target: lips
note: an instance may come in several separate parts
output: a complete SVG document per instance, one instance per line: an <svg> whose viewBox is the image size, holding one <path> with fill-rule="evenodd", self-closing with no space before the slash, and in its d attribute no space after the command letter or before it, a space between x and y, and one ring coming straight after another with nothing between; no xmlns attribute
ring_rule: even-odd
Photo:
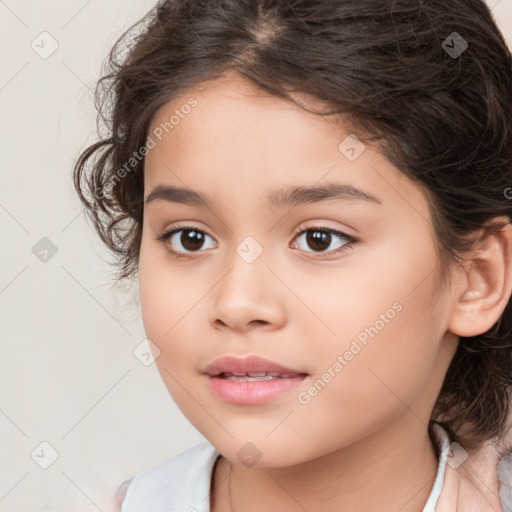
<svg viewBox="0 0 512 512"><path fill-rule="evenodd" d="M264 358L256 356L242 357L227 356L216 360L206 367L204 373L212 377L217 377L224 378L228 380L244 380L248 381L255 380L270 380L280 378L288 378L307 375L306 373L294 368L286 367Z"/></svg>
<svg viewBox="0 0 512 512"><path fill-rule="evenodd" d="M240 405L251 405L264 404L279 397L290 396L292 390L308 378L308 374L297 369L286 367L264 358L256 356L243 357L227 356L216 360L205 368L204 373L210 390L218 397L227 402Z"/></svg>

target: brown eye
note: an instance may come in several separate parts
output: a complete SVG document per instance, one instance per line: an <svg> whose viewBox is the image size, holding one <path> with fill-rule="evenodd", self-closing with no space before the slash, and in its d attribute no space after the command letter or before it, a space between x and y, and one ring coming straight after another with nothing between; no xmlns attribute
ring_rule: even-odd
<svg viewBox="0 0 512 512"><path fill-rule="evenodd" d="M172 254L185 256L190 253L197 253L202 251L200 249L205 248L205 241L208 239L214 240L203 231L193 227L183 227L178 229L174 229L163 234L158 237L158 240L163 243L166 249Z"/></svg>
<svg viewBox="0 0 512 512"><path fill-rule="evenodd" d="M315 251L322 251L327 249L331 243L332 239L332 234L328 233L317 230L308 230L306 237L306 244L310 247Z"/></svg>
<svg viewBox="0 0 512 512"><path fill-rule="evenodd" d="M297 236L296 235L297 240L303 239L304 241L303 245L296 242L298 248L307 252L317 253L336 254L347 251L358 241L354 238L344 233L330 228L310 227L299 232ZM336 243L337 240L344 240L346 243ZM311 250L307 250L308 246ZM328 250L330 246L332 248Z"/></svg>
<svg viewBox="0 0 512 512"><path fill-rule="evenodd" d="M204 233L196 230L181 230L181 236L178 237L180 244L181 242L182 247L189 251L194 251L200 249L204 242Z"/></svg>

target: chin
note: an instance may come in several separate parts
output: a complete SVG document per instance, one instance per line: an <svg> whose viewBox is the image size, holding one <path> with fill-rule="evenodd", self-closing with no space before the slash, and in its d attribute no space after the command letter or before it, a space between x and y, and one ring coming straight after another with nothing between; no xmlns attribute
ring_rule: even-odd
<svg viewBox="0 0 512 512"><path fill-rule="evenodd" d="M249 436L244 436L244 440L237 438L219 443L214 443L210 441L221 454L235 465L250 468L277 468L293 466L304 462L308 459L307 455L301 447L279 442L273 442L267 439L254 438L251 442Z"/></svg>

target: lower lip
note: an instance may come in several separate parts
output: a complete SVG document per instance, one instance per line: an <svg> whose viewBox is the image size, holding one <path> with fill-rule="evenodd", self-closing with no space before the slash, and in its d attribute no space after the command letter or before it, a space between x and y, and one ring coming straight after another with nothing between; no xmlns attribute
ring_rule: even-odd
<svg viewBox="0 0 512 512"><path fill-rule="evenodd" d="M296 387L305 379L306 375L300 375L295 377L256 381L243 381L229 380L219 377L207 376L210 389L220 397L229 402L239 404L259 404L267 402L287 391Z"/></svg>

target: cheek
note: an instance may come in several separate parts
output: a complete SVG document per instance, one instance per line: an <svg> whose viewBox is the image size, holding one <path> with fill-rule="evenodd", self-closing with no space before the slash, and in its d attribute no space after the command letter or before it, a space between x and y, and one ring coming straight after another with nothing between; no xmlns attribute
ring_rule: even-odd
<svg viewBox="0 0 512 512"><path fill-rule="evenodd" d="M434 275L429 272L436 266L424 255L404 251L402 260L398 254L393 258L383 258L381 266L367 267L364 276L345 275L341 287L326 286L323 293L317 293L314 303L320 307L315 311L334 334L319 337L310 356L315 362L315 386L302 389L304 408L317 411L328 424L328 418L349 413L345 421L371 424L372 419L406 408L404 404L411 404L429 387L438 356L440 339L437 324L441 321L433 314L436 301L442 299L434 292Z"/></svg>
<svg viewBox="0 0 512 512"><path fill-rule="evenodd" d="M205 287L199 285L196 280L190 278L190 273L179 269L175 266L170 265L162 249L150 248L142 243L139 264L139 290L141 310L145 334L159 348L160 353L156 360L156 364L165 381L167 371L178 378L183 369L191 369L198 365L192 358L194 347L202 341L197 339L197 333L191 333L191 315L197 315L196 309L201 307L200 301L201 295L205 293ZM179 342L186 339L187 343Z"/></svg>
<svg viewBox="0 0 512 512"><path fill-rule="evenodd" d="M173 272L169 265L158 264L158 258L141 255L139 269L139 288L142 317L146 336L157 346L160 351L155 363L164 384L174 402L187 417L201 418L201 410L194 410L195 401L190 399L190 392L197 394L191 386L191 373L197 369L197 348L201 341L196 334L190 332L190 319L188 315L195 313L189 309L199 300L194 293L194 286L189 278L184 277L184 273Z"/></svg>
<svg viewBox="0 0 512 512"><path fill-rule="evenodd" d="M318 396L323 395L326 402L336 403L347 410L373 412L387 408L395 404L403 407L403 403L411 403L425 390L435 365L437 354L437 343L430 333L429 326L409 304L404 306L392 319L368 322L365 328L355 336L349 336L330 348L324 347L318 357L323 361L323 367L318 363Z"/></svg>
<svg viewBox="0 0 512 512"><path fill-rule="evenodd" d="M199 302L202 291L204 295L205 286L201 287L197 280L190 278L191 272L186 266L180 266L171 263L164 249L143 238L139 261L139 290L141 309L144 324L148 337L163 341L171 339L175 330L186 322L186 315L193 305Z"/></svg>
<svg viewBox="0 0 512 512"><path fill-rule="evenodd" d="M289 456L284 449L280 452L280 443L288 447L292 444L300 445L304 437L311 440L308 450L312 453L302 455L311 457L320 453L325 453L365 438L401 416L414 414L422 418L427 409L432 393L432 376L437 363L436 340L429 338L429 326L423 318L424 312L420 304L415 306L405 300L403 308L376 333L371 328L375 322L369 321L363 324L371 333L363 344L357 337L349 336L329 346L325 344L314 354L317 371L309 383L297 391L293 417L289 418L286 428L276 430L273 435L274 448L284 460ZM341 333L343 328L340 321L337 325Z"/></svg>

